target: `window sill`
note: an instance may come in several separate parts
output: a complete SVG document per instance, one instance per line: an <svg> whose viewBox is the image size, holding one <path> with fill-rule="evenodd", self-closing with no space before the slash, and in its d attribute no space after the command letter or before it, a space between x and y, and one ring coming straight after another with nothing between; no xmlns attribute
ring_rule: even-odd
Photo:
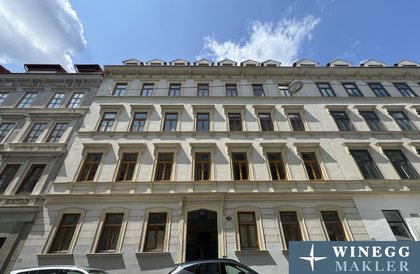
<svg viewBox="0 0 420 274"><path fill-rule="evenodd" d="M235 254L240 255L265 255L269 253L267 250L237 250L236 249Z"/></svg>
<svg viewBox="0 0 420 274"><path fill-rule="evenodd" d="M171 253L169 252L136 252L135 254L140 257L145 256L145 257L152 256L170 256Z"/></svg>
<svg viewBox="0 0 420 274"><path fill-rule="evenodd" d="M122 257L122 253L87 253L86 255L89 257Z"/></svg>
<svg viewBox="0 0 420 274"><path fill-rule="evenodd" d="M73 253L45 253L43 254L37 254L36 256L39 258L55 258L53 257L62 258L73 258Z"/></svg>

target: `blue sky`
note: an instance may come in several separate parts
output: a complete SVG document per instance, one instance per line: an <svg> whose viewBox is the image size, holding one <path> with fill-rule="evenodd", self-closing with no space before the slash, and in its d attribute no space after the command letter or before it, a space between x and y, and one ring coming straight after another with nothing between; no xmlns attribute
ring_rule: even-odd
<svg viewBox="0 0 420 274"><path fill-rule="evenodd" d="M357 64L368 59L375 59L391 65L404 59L420 62L418 12L420 8L420 1L411 0L295 0L293 12L291 0L120 0L1 0L0 5L0 63L13 72L23 71L23 63L59 63L69 70L76 63L121 64L122 60L133 58L146 62L157 57L167 62L181 57L191 62L203 57L216 61L227 58L240 62L250 58L259 61L273 59L289 65L298 60L308 58L317 61L322 65L338 58Z"/></svg>

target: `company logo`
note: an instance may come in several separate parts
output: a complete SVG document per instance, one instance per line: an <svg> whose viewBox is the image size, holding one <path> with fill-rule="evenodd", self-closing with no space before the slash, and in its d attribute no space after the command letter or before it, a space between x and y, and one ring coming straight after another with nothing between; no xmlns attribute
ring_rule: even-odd
<svg viewBox="0 0 420 274"><path fill-rule="evenodd" d="M370 273L379 273L383 274L390 273L420 273L420 244L417 242L374 242L376 241L366 242L290 242L289 263L289 274L299 274L303 273L324 274L355 272ZM303 264L302 260L308 262Z"/></svg>

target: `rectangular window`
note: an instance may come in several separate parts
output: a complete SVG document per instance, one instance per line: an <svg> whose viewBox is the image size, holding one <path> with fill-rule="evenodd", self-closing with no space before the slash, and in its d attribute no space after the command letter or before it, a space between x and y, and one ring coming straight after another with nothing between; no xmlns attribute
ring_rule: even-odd
<svg viewBox="0 0 420 274"><path fill-rule="evenodd" d="M134 172L136 167L138 155L138 153L123 153L119 168L117 174L116 181L131 181L133 178Z"/></svg>
<svg viewBox="0 0 420 274"><path fill-rule="evenodd" d="M14 127L15 124L13 123L1 123L0 126L0 142L4 140L8 135Z"/></svg>
<svg viewBox="0 0 420 274"><path fill-rule="evenodd" d="M1 105L8 96L10 94L7 92L0 92L0 103Z"/></svg>
<svg viewBox="0 0 420 274"><path fill-rule="evenodd" d="M19 108L29 108L32 104L34 100L37 95L37 93L35 92L27 92L22 99L16 107Z"/></svg>
<svg viewBox="0 0 420 274"><path fill-rule="evenodd" d="M385 127L379 119L375 112L373 111L359 111L360 115L364 118L367 124L372 131L386 131L386 129Z"/></svg>
<svg viewBox="0 0 420 274"><path fill-rule="evenodd" d="M164 245L166 226L167 217L167 213L149 213L146 234L144 248L144 252L162 252L164 249Z"/></svg>
<svg viewBox="0 0 420 274"><path fill-rule="evenodd" d="M229 130L232 131L242 131L242 123L241 114L239 113L228 113Z"/></svg>
<svg viewBox="0 0 420 274"><path fill-rule="evenodd" d="M199 181L205 181L210 180L211 159L210 153L195 153L195 165L194 176L194 180Z"/></svg>
<svg viewBox="0 0 420 274"><path fill-rule="evenodd" d="M146 83L144 84L143 85L141 93L141 96L152 96L154 87L154 84Z"/></svg>
<svg viewBox="0 0 420 274"><path fill-rule="evenodd" d="M259 120L260 122L261 130L264 131L274 131L273 123L271 117L270 113L258 113Z"/></svg>
<svg viewBox="0 0 420 274"><path fill-rule="evenodd" d="M102 229L98 244L96 251L97 253L116 252L118 242L121 232L122 225L124 217L124 213L107 213L105 219Z"/></svg>
<svg viewBox="0 0 420 274"><path fill-rule="evenodd" d="M267 157L271 175L272 180L285 180L286 178L286 174L284 164L283 162L281 153L267 153Z"/></svg>
<svg viewBox="0 0 420 274"><path fill-rule="evenodd" d="M264 96L264 92L263 85L261 84L252 84L253 95L257 97L261 97Z"/></svg>
<svg viewBox="0 0 420 274"><path fill-rule="evenodd" d="M345 111L331 111L330 113L334 120L336 124L340 131L353 131L355 130L353 125L350 120Z"/></svg>
<svg viewBox="0 0 420 274"><path fill-rule="evenodd" d="M287 115L291 125L293 131L305 131L305 128L303 122L299 113L288 113Z"/></svg>
<svg viewBox="0 0 420 274"><path fill-rule="evenodd" d="M47 140L47 142L59 142L61 138L68 126L68 123L57 123L54 127L54 128Z"/></svg>
<svg viewBox="0 0 420 274"><path fill-rule="evenodd" d="M416 130L414 125L411 121L403 111L389 111L389 113L391 116L395 121L397 123L401 130L406 131L414 131Z"/></svg>
<svg viewBox="0 0 420 274"><path fill-rule="evenodd" d="M259 248L258 237L258 233L256 221L255 214L254 212L238 212L238 221L239 231L241 250L258 250Z"/></svg>
<svg viewBox="0 0 420 274"><path fill-rule="evenodd" d="M357 149L352 149L354 150L350 150L350 152L357 164L362 174L365 179L381 179L383 178L381 174L373 160L367 150Z"/></svg>
<svg viewBox="0 0 420 274"><path fill-rule="evenodd" d="M394 83L394 85L404 97L417 97L417 96L411 88L405 83Z"/></svg>
<svg viewBox="0 0 420 274"><path fill-rule="evenodd" d="M279 84L278 87L279 92L280 96L285 96L283 97L291 96L290 92L289 91L289 84Z"/></svg>
<svg viewBox="0 0 420 274"><path fill-rule="evenodd" d="M19 164L6 164L6 165L0 175L0 194L4 193L16 175L21 165Z"/></svg>
<svg viewBox="0 0 420 274"><path fill-rule="evenodd" d="M21 183L17 191L16 190L16 194L29 194L32 192L40 178L46 166L45 164L32 164L30 168L25 177Z"/></svg>
<svg viewBox="0 0 420 274"><path fill-rule="evenodd" d="M114 123L115 122L117 113L115 112L105 112L104 114L103 112L102 118L99 125L98 130L99 131L112 131Z"/></svg>
<svg viewBox="0 0 420 274"><path fill-rule="evenodd" d="M314 152L304 152L306 153L301 153L302 158L304 163L305 169L310 180L322 180L323 178L322 172L318 161L316 156Z"/></svg>
<svg viewBox="0 0 420 274"><path fill-rule="evenodd" d="M345 89L350 97L362 97L363 95L360 90L357 86L356 84L352 83L344 83L342 84Z"/></svg>
<svg viewBox="0 0 420 274"><path fill-rule="evenodd" d="M328 235L329 241L347 241L346 237L345 232L337 212L335 211L321 211L322 218Z"/></svg>
<svg viewBox="0 0 420 274"><path fill-rule="evenodd" d="M368 84L371 89L377 97L387 97L391 96L389 94L382 85L383 84L377 83L370 83Z"/></svg>
<svg viewBox="0 0 420 274"><path fill-rule="evenodd" d="M181 84L170 84L168 96L180 96Z"/></svg>
<svg viewBox="0 0 420 274"><path fill-rule="evenodd" d="M197 96L209 96L209 84L198 84L197 89Z"/></svg>
<svg viewBox="0 0 420 274"><path fill-rule="evenodd" d="M228 97L234 96L238 96L237 89L237 88L236 84L226 84L225 87L226 92L226 96L230 96Z"/></svg>
<svg viewBox="0 0 420 274"><path fill-rule="evenodd" d="M127 84L125 83L117 83L112 94L114 96L122 96L126 95Z"/></svg>
<svg viewBox="0 0 420 274"><path fill-rule="evenodd" d="M65 93L55 93L49 103L47 107L48 108L60 108L63 100L65 96Z"/></svg>
<svg viewBox="0 0 420 274"><path fill-rule="evenodd" d="M413 239L409 230L403 219L398 211L399 210L382 210L383 214L389 225L397 241L401 241L407 240L412 241Z"/></svg>
<svg viewBox="0 0 420 274"><path fill-rule="evenodd" d="M35 123L32 128L30 132L28 134L24 140L24 142L36 142L39 137L43 131L45 129L46 125L45 123Z"/></svg>
<svg viewBox="0 0 420 274"><path fill-rule="evenodd" d="M177 124L178 114L176 113L166 113L165 115L163 127L163 131L176 131L177 129Z"/></svg>
<svg viewBox="0 0 420 274"><path fill-rule="evenodd" d="M166 181L171 180L171 176L173 163L173 153L159 153L158 156L157 165L156 163L155 181Z"/></svg>
<svg viewBox="0 0 420 274"><path fill-rule="evenodd" d="M286 243L287 250L289 247L289 242L292 241L302 241L303 239L301 230L296 211L280 211L280 217L282 228L282 229Z"/></svg>
<svg viewBox="0 0 420 274"><path fill-rule="evenodd" d="M7 238L5 237L0 237L0 249L1 249L6 241Z"/></svg>
<svg viewBox="0 0 420 274"><path fill-rule="evenodd" d="M232 153L232 158L233 174L234 180L249 180L248 162L247 159L246 153Z"/></svg>
<svg viewBox="0 0 420 274"><path fill-rule="evenodd" d="M55 235L48 253L65 253L70 251L70 245L73 239L79 219L80 219L80 214L63 214L60 224Z"/></svg>
<svg viewBox="0 0 420 274"><path fill-rule="evenodd" d="M403 154L401 150L397 149L391 149L389 150L384 150L385 155L386 155L399 175L401 179L418 179L419 175L418 174L414 168L407 159L405 155Z"/></svg>
<svg viewBox="0 0 420 274"><path fill-rule="evenodd" d="M135 112L133 116L133 120L131 126L131 131L144 131L146 122L147 120L147 113L145 112Z"/></svg>
<svg viewBox="0 0 420 274"><path fill-rule="evenodd" d="M332 97L336 96L335 92L334 91L329 83L318 83L316 84L322 96L327 97Z"/></svg>
<svg viewBox="0 0 420 274"><path fill-rule="evenodd" d="M196 131L200 131L205 132L209 131L210 122L209 117L210 117L209 113L197 113L196 116Z"/></svg>
<svg viewBox="0 0 420 274"><path fill-rule="evenodd" d="M67 106L69 108L76 108L80 107L82 99L83 99L84 93L74 93L72 97Z"/></svg>
<svg viewBox="0 0 420 274"><path fill-rule="evenodd" d="M99 166L102 157L102 153L88 153L84 162L81 169L80 173L78 177L78 181L93 181Z"/></svg>

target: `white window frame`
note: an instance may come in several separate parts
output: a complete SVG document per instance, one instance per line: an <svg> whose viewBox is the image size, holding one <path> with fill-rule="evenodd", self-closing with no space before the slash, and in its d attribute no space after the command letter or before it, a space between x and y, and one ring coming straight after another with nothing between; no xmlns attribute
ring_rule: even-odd
<svg viewBox="0 0 420 274"><path fill-rule="evenodd" d="M172 216L171 215L172 211L170 208L162 207L155 207L153 208L149 208L144 211L142 230L140 243L138 253L143 254L163 253L167 253L169 252L171 225ZM149 214L151 213L167 213L167 217L165 227L165 234L164 232L165 237L163 243L163 250L161 251L144 251L148 225L149 221Z"/></svg>

